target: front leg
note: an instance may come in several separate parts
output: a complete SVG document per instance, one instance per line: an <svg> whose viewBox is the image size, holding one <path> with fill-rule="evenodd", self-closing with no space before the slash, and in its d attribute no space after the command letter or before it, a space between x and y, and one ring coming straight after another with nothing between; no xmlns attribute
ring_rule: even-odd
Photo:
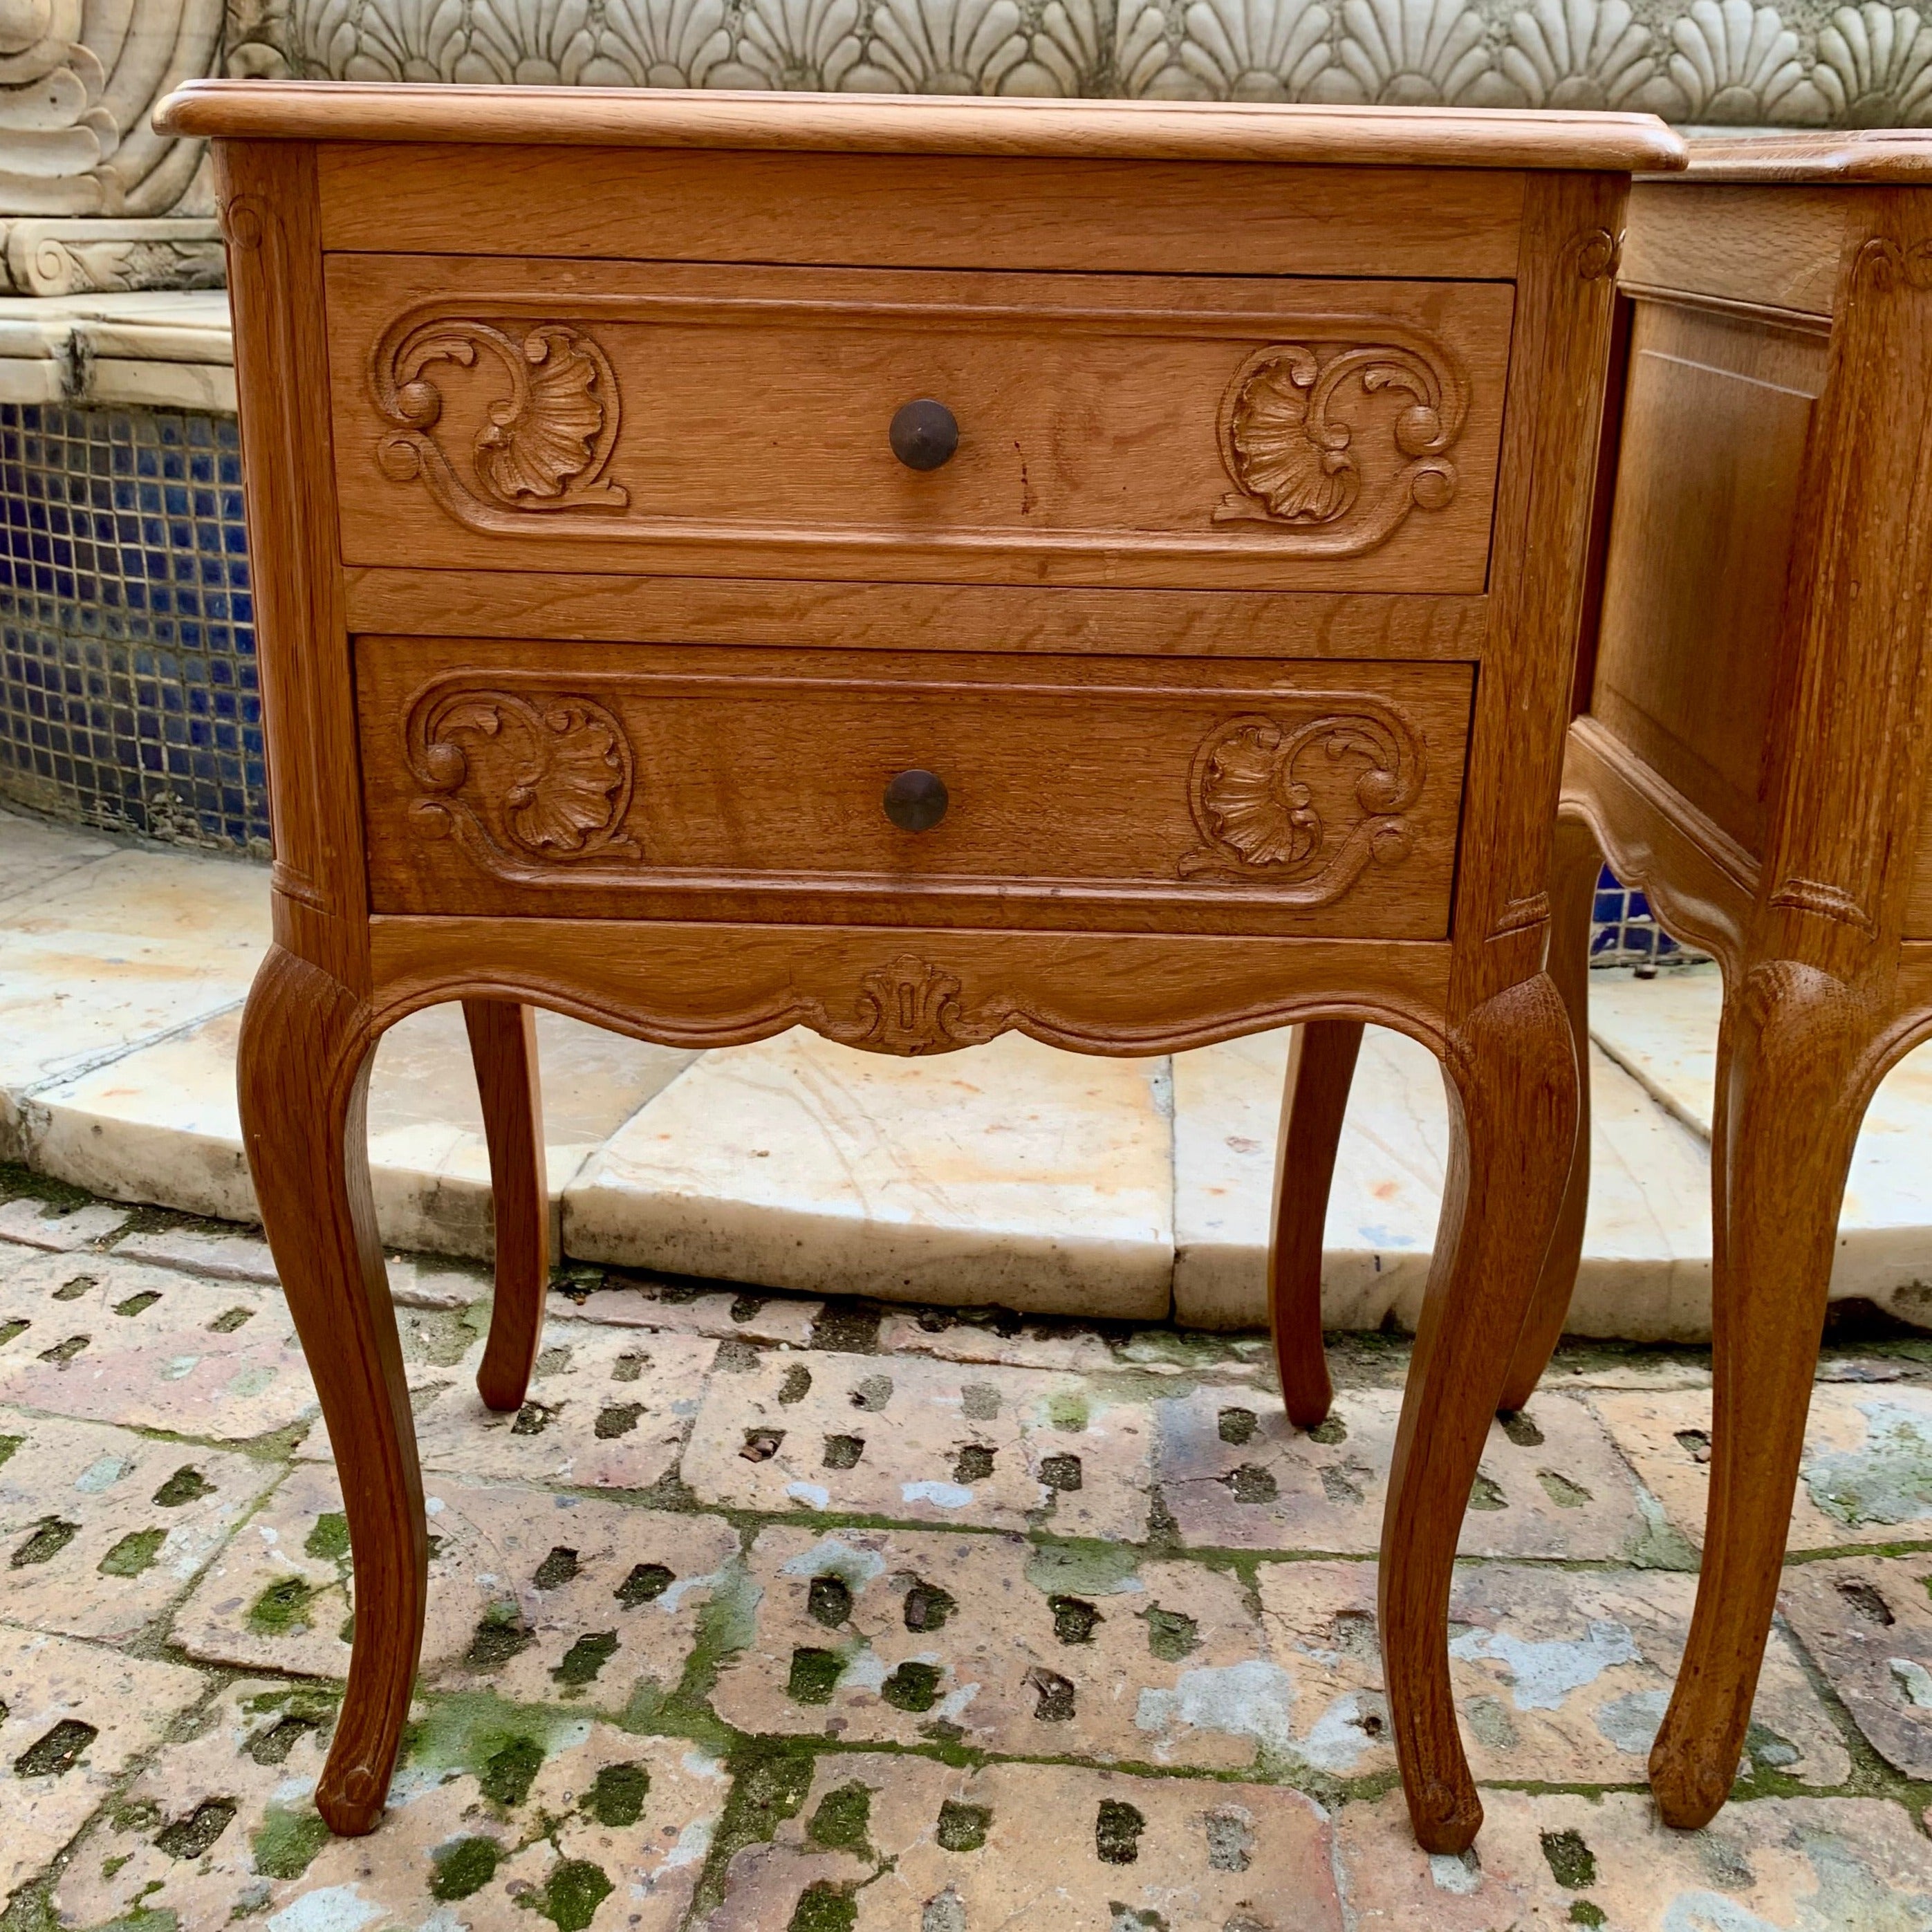
<svg viewBox="0 0 1932 1932"><path fill-rule="evenodd" d="M1315 1429L1327 1418L1333 1398L1322 1336L1321 1291L1325 1223L1336 1156L1364 1027L1360 1022L1324 1021L1306 1022L1294 1030L1277 1143L1272 1234L1268 1258L1268 1298L1273 1342L1285 1406L1291 1420L1300 1429Z"/></svg>
<svg viewBox="0 0 1932 1932"><path fill-rule="evenodd" d="M1713 1151L1713 1426L1706 1531L1694 1614L1673 1696L1649 1759L1652 1788L1665 1822L1688 1829L1708 1823L1728 1796L1738 1767L1778 1588L1833 1262L1843 1191L1871 1080L1876 1027L1864 1005L1842 982L1812 968L1780 960L1756 967L1726 1004L1720 1035Z"/></svg>
<svg viewBox="0 0 1932 1932"><path fill-rule="evenodd" d="M276 946L271 948L254 980L242 1021L237 1076L244 1138L265 1229L320 1402L343 1490L353 1556L354 1636L347 1690L316 1795L317 1808L332 1831L352 1836L370 1832L381 1815L408 1708L424 1628L428 1553L424 1504L408 1390L371 1199L367 1153L365 1096L375 1034L367 1007L327 971Z"/></svg>
<svg viewBox="0 0 1932 1932"><path fill-rule="evenodd" d="M492 1184L495 1289L490 1331L477 1382L482 1399L494 1411L516 1411L524 1400L538 1346L549 1274L549 1208L534 1010L516 1002L476 999L462 1002L485 1127Z"/></svg>
<svg viewBox="0 0 1932 1932"><path fill-rule="evenodd" d="M1562 1202L1576 1127L1577 1076L1569 1019L1552 980L1539 974L1478 1006L1450 1040L1444 1061L1451 1137L1442 1217L1402 1410L1383 1523L1378 1583L1379 1624L1392 1725L1402 1782L1418 1840L1430 1853L1461 1853L1473 1840L1484 1815L1459 1738L1449 1680L1448 1610L1456 1542L1489 1427Z"/></svg>

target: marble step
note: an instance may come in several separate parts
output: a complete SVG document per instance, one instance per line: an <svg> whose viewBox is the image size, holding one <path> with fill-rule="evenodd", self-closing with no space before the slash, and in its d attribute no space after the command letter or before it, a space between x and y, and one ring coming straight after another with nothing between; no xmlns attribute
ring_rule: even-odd
<svg viewBox="0 0 1932 1932"><path fill-rule="evenodd" d="M1168 1312L1190 1326L1251 1327L1264 1319L1264 1250L1286 1032L1136 1063L1070 1056L1016 1036L940 1059L902 1061L851 1052L802 1033L703 1054L648 1046L548 1014L539 1018L551 1200L560 1252L576 1258L812 1292L1144 1319ZM245 1222L255 1214L236 1119L233 1065L242 1000L268 936L266 873L254 864L140 847L0 814L0 1156L104 1196ZM1700 1340L1708 1328L1708 1142L1718 984L1711 969L1637 980L1623 972L1592 976L1594 1188L1572 1328L1582 1334L1644 1340ZM1448 1136L1440 1076L1427 1052L1391 1033L1370 1030L1347 1120L1327 1231L1324 1306L1331 1326L1413 1325L1433 1239ZM487 1156L459 1013L453 1006L412 1016L381 1042L370 1088L371 1171L384 1239L394 1249L486 1258L491 1243ZM1846 1200L1834 1294L1864 1297L1932 1326L1932 1202L1916 1189L1908 1138L1932 1126L1932 1053L1920 1053L1891 1076L1874 1103Z"/></svg>

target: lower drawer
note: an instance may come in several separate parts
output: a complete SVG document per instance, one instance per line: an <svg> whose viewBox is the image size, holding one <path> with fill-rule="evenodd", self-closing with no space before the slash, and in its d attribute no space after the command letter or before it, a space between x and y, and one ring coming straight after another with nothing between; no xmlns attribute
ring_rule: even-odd
<svg viewBox="0 0 1932 1932"><path fill-rule="evenodd" d="M372 908L376 913L825 921L1437 938L1448 934L1473 672L1472 665L842 652L362 637L355 647ZM924 830L903 829L886 808L891 781L922 772L944 784L944 812ZM922 778L902 784L934 812L938 790Z"/></svg>

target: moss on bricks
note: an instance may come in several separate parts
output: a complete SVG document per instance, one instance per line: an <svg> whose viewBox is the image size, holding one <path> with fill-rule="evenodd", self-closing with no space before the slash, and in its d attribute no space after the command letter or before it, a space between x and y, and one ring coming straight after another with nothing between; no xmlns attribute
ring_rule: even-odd
<svg viewBox="0 0 1932 1932"><path fill-rule="evenodd" d="M292 1811L272 1804L250 1841L256 1869L268 1876L290 1880L299 1878L331 1835L326 1822L314 1811Z"/></svg>
<svg viewBox="0 0 1932 1932"><path fill-rule="evenodd" d="M802 1807L812 1780L813 1759L808 1753L790 1744L762 1739L742 1739L726 1760L733 1781L686 1922L698 1924L722 1901L725 1873L736 1854L748 1845L771 1840L780 1825L795 1816Z"/></svg>
<svg viewBox="0 0 1932 1932"><path fill-rule="evenodd" d="M454 1902L471 1897L492 1880L506 1849L493 1838L477 1835L458 1838L435 1848L431 1853L432 1870L428 1888L432 1897L440 1901Z"/></svg>
<svg viewBox="0 0 1932 1932"><path fill-rule="evenodd" d="M634 1762L602 1766L584 1802L584 1809L601 1824L615 1828L634 1825L641 1815L650 1790L650 1778L646 1767Z"/></svg>

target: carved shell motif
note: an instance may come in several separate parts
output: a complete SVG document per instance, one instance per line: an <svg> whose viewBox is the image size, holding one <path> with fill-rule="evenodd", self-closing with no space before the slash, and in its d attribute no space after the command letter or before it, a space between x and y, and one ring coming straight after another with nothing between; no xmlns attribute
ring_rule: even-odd
<svg viewBox="0 0 1932 1932"><path fill-rule="evenodd" d="M488 869L505 876L530 878L535 868L562 866L613 853L635 855L638 848L620 831L630 804L634 780L632 753L620 724L607 709L585 697L564 694L529 699L501 691L429 692L412 707L406 728L406 752L411 771L426 794L412 808L412 823L424 838L456 836Z"/></svg>
<svg viewBox="0 0 1932 1932"><path fill-rule="evenodd" d="M1384 541L1414 506L1439 510L1454 498L1457 472L1446 454L1461 432L1466 408L1466 388L1447 351L1418 344L1342 345L1324 362L1313 344L1275 344L1250 356L1238 370L1224 398L1220 424L1223 462L1237 488L1214 512L1215 522L1258 521L1304 528L1348 525L1342 541L1324 545L1334 554L1357 554ZM1352 391L1368 399L1396 392L1411 399L1395 413L1390 430L1399 466L1395 474L1377 482L1366 507L1360 505L1366 480L1354 444L1356 429L1342 406Z"/></svg>
<svg viewBox="0 0 1932 1932"><path fill-rule="evenodd" d="M1293 722L1268 714L1249 714L1228 720L1210 733L1197 750L1191 777L1190 808L1204 847L1183 857L1178 868L1183 878L1216 872L1246 878L1264 876L1292 887L1294 902L1312 907L1328 903L1346 890L1369 862L1394 863L1406 856L1413 840L1405 815L1420 798L1426 770L1425 742L1406 718L1391 706L1357 697L1342 700L1352 708ZM1330 760L1359 759L1364 765L1351 790L1360 815L1342 826L1326 822L1301 764L1318 749Z"/></svg>
<svg viewBox="0 0 1932 1932"><path fill-rule="evenodd" d="M437 319L401 333L392 329L378 347L374 382L379 409L394 428L382 438L377 452L385 472L397 482L422 476L442 506L473 525L503 528L503 513L626 508L628 493L603 478L616 440L620 414L615 374L604 352L585 331L553 322L512 331L478 320ZM465 465L458 464L438 436L446 398L427 372L438 362L473 368L485 352L507 378L509 394L490 403Z"/></svg>

